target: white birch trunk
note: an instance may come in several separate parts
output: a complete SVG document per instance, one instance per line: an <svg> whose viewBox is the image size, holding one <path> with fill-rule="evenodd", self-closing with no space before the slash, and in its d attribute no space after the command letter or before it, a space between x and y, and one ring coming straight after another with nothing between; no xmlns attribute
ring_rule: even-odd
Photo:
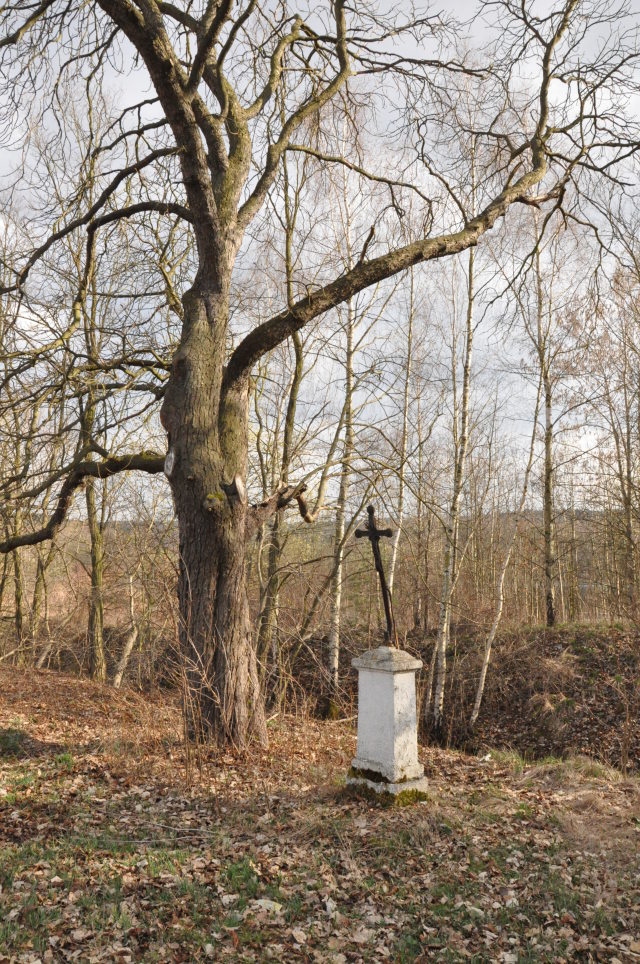
<svg viewBox="0 0 640 964"><path fill-rule="evenodd" d="M493 621L486 641L484 655L473 708L470 718L470 725L472 729L476 724L481 707L492 648L502 616L504 601L504 582L518 531L527 496L530 476L534 459L536 434L538 422L541 387L541 381L539 381L528 460L524 477L522 490L513 531L504 556L498 579L496 594L496 606Z"/></svg>
<svg viewBox="0 0 640 964"><path fill-rule="evenodd" d="M113 686L116 690L120 688L134 647L139 635L138 627L135 622L134 609L133 586L133 576L129 575L129 599L130 621L130 629L125 641L123 649L113 680Z"/></svg>
<svg viewBox="0 0 640 964"><path fill-rule="evenodd" d="M333 696L336 692L339 684L339 664L341 609L346 507L351 475L351 467L354 443L353 428L353 408L352 404L354 376L353 369L353 353L354 315L353 306L350 301L347 306L347 340L345 366L344 444L341 465L340 483L334 535L334 560L330 591L329 669L330 691Z"/></svg>
<svg viewBox="0 0 640 964"><path fill-rule="evenodd" d="M473 342L474 270L474 249L469 251L468 270L468 292L466 322L466 334L462 391L460 403L460 432L455 454L453 489L445 535L445 556L436 645L436 657L437 669L434 702L434 722L437 729L441 727L443 718L447 660L446 655L449 638L452 594L455 581L456 544L469 434L469 403ZM425 706L425 716L429 707ZM458 417L455 412L454 420Z"/></svg>
<svg viewBox="0 0 640 964"><path fill-rule="evenodd" d="M407 336L407 353L403 399L402 426L400 456L398 501L396 519L396 530L393 537L388 576L389 593L392 597L398 550L404 514L405 481L408 437L408 421L412 352L412 347L414 312L414 282L413 269L410 273L410 305Z"/></svg>

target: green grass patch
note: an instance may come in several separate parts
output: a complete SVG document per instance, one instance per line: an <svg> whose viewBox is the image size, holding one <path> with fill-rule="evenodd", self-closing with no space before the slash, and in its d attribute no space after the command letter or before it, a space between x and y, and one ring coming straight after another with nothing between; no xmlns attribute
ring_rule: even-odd
<svg viewBox="0 0 640 964"><path fill-rule="evenodd" d="M580 895L571 886L556 874L552 873L545 882L547 892L551 898L554 906L558 912L569 911L577 915L580 913Z"/></svg>
<svg viewBox="0 0 640 964"><path fill-rule="evenodd" d="M504 766L511 770L514 774L518 775L522 773L526 764L525 760L521 754L515 750L506 750L494 749L490 751L491 759L499 765Z"/></svg>
<svg viewBox="0 0 640 964"><path fill-rule="evenodd" d="M10 726L0 730L0 757L10 758L20 756L24 751L27 738L27 734L23 729L16 726Z"/></svg>
<svg viewBox="0 0 640 964"><path fill-rule="evenodd" d="M533 808L529 804L525 802L521 802L518 806L514 814L517 819L524 820L529 820L533 817L534 813Z"/></svg>
<svg viewBox="0 0 640 964"><path fill-rule="evenodd" d="M258 877L255 872L253 862L248 858L229 864L225 870L224 875L232 892L240 894L240 897L246 900L255 898L259 889L259 882Z"/></svg>
<svg viewBox="0 0 640 964"><path fill-rule="evenodd" d="M414 931L410 931L407 933L403 933L397 942L394 948L393 960L401 964L409 964L420 958L424 951L418 932Z"/></svg>
<svg viewBox="0 0 640 964"><path fill-rule="evenodd" d="M75 762L73 756L70 752L66 751L55 756L55 761L56 765L67 772L72 772Z"/></svg>

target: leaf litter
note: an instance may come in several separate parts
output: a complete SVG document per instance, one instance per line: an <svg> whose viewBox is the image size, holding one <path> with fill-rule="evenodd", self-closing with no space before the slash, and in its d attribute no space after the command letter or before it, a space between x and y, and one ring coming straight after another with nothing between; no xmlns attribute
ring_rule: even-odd
<svg viewBox="0 0 640 964"><path fill-rule="evenodd" d="M527 767L510 753L490 752L477 757L425 746L420 752L431 787L428 801L404 808L386 808L348 794L343 779L356 745L353 722L325 724L304 718L279 717L271 723L271 748L242 756L185 752L177 698L164 692L150 697L110 690L59 673L3 668L0 672L0 962L105 961L433 961L640 961L640 782L580 758ZM2 751L4 732L11 732L10 751Z"/></svg>

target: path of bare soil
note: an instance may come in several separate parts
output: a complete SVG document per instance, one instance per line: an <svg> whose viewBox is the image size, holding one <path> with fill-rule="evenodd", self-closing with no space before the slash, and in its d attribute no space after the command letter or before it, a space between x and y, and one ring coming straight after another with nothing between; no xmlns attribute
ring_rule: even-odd
<svg viewBox="0 0 640 964"><path fill-rule="evenodd" d="M347 796L343 778L355 745L353 724L277 718L270 723L270 751L203 759L185 756L178 703L172 696L117 693L65 675L4 668L0 670L0 961L325 961L341 964L348 961L640 961L640 783L583 758L525 768L517 757L495 752L481 758L424 747L421 754L432 786L428 802L391 810Z"/></svg>

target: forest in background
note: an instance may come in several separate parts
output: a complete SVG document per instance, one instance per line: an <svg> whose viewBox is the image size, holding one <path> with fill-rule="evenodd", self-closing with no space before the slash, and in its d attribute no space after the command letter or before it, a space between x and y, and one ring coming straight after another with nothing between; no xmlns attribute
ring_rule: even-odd
<svg viewBox="0 0 640 964"><path fill-rule="evenodd" d="M610 677L636 647L640 446L640 279L617 266L603 295L601 266L575 260L576 234L559 229L526 270L515 297L493 253L471 280L469 256L436 269L420 288L412 273L408 283L335 313L304 340L267 358L251 382L250 498L258 502L291 474L308 480L309 494L297 513L282 511L258 530L248 552L250 602L263 684L270 707L306 707L321 715L352 712L354 689L351 657L383 641L384 613L370 548L353 537L370 501L395 535L382 543L399 643L425 660L423 688L436 684L438 638L465 659L453 663L445 741L467 742L483 667L501 679L511 646L489 667L494 640L531 640L522 665L509 668L515 686L520 673L524 690L537 655L566 646L562 626L591 628L603 641L618 639L619 653L608 660ZM61 669L139 688L184 685L175 591L178 563L177 524L162 480L133 476L88 481L66 524L51 542L5 554L0 585L3 662ZM62 438L41 414L26 395L22 434L5 421L4 447L14 480L26 470L48 480L27 515L20 500L3 505L5 532L37 529L45 520L56 488L48 476ZM128 437L127 419L102 397L92 417L101 420L112 446ZM634 712L639 696L633 681L625 680L626 713ZM115 321L106 317L95 334L106 340ZM506 710L495 691L488 718ZM536 636L535 627L561 627L560 635ZM20 378L33 391L36 367ZM154 415L144 427L153 440Z"/></svg>
<svg viewBox="0 0 640 964"><path fill-rule="evenodd" d="M640 18L632 0L456 0L439 8L415 0L4 0L0 6L0 962L116 961L533 962L640 961L640 167ZM357 677L351 659L385 640L409 650L368 656L388 690ZM393 607L384 605L364 522L375 516ZM393 768L376 755L393 741Z"/></svg>
<svg viewBox="0 0 640 964"><path fill-rule="evenodd" d="M1 14L5 137L0 326L1 661L76 669L99 682L182 685L192 732L201 728L220 742L267 741L264 708L310 699L327 715L340 715L351 697L350 656L382 638L381 608L371 558L353 537L369 503L394 532L382 551L394 605L398 641L423 655L423 719L441 738L460 641L475 654L468 727L477 725L487 680L497 673L500 634L567 623L637 630L640 583L640 267L637 228L636 18L625 2L608 11L586 0L568 0L549 13L504 1L482 4L466 23L428 11L346 10L341 2L297 16L276 5L268 12L142 2L134 13L123 0L104 0L93 10L52 0L28 14L11 2Z"/></svg>

